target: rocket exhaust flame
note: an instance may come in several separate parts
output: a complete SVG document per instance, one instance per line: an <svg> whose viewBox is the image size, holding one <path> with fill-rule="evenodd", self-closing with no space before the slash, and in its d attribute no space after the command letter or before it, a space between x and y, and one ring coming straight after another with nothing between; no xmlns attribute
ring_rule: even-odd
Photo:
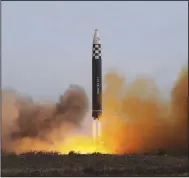
<svg viewBox="0 0 189 178"><path fill-rule="evenodd" d="M92 124L93 128L92 126L93 136L93 140L95 144L95 148L96 146L95 151L95 152L99 152L102 150L99 149L103 143L101 136L101 124L100 120L96 119L97 120L93 120Z"/></svg>
<svg viewBox="0 0 189 178"><path fill-rule="evenodd" d="M93 120L92 125L92 129L94 141L95 140L97 139L100 138L101 134L101 124L100 120L96 119L98 120Z"/></svg>

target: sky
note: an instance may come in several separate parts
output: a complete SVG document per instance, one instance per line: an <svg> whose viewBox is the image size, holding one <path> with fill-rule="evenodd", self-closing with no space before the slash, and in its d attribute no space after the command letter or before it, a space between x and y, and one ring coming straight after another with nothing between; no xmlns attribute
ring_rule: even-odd
<svg viewBox="0 0 189 178"><path fill-rule="evenodd" d="M119 2L114 1L110 2L86 2L82 1L76 2L54 1L40 2L35 1L27 2L6 2L2 2L1 45L2 49L1 53L2 69L2 88L11 88L35 98L44 98L55 99L67 89L70 84L78 84L85 88L90 98L92 87L92 41L95 28L99 29L102 46L103 64L103 75L113 69L124 75L128 81L132 81L136 76L142 74L149 75L154 78L163 92L169 92L179 72L184 65L188 64L188 1L175 1L165 2L161 1L149 2Z"/></svg>

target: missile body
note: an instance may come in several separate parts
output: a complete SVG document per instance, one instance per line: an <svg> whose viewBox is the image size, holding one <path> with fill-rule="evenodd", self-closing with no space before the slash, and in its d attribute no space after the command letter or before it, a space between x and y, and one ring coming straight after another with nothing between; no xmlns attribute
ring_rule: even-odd
<svg viewBox="0 0 189 178"><path fill-rule="evenodd" d="M101 51L101 47L99 35L99 32L96 28L94 35L93 41L92 58L92 118L93 116L94 120L99 119L100 116L102 112L102 66Z"/></svg>

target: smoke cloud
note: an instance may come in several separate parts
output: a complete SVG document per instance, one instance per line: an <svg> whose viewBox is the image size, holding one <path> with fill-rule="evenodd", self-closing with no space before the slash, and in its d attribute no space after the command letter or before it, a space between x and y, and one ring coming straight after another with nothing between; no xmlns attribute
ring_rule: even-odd
<svg viewBox="0 0 189 178"><path fill-rule="evenodd" d="M59 102L52 104L42 104L34 102L31 98L25 97L14 91L8 90L3 90L2 93L2 150L12 152L18 152L26 150L39 148L43 147L45 149L49 147L49 144L53 144L59 140L63 140L72 130L79 127L85 116L88 110L88 99L84 89L76 85L71 85L64 94L64 95L59 97Z"/></svg>
<svg viewBox="0 0 189 178"><path fill-rule="evenodd" d="M111 153L139 153L150 152L159 149L163 149L170 153L188 154L188 68L184 68L180 73L171 91L171 96L168 100L164 98L155 82L150 76L138 76L132 83L128 83L124 76L122 76L115 72L109 72L105 77L105 87L103 91L103 114L100 119L101 125L101 137L104 147ZM23 96L16 92L6 90L2 91L2 147L3 151L9 151L18 153L32 150L49 151L56 151L63 150L62 146L74 151L78 146L84 149L94 146L91 137L81 136L79 138L69 135L81 126L88 110L88 99L84 89L76 85L72 85L59 99L56 103L41 103L33 101L31 98ZM92 121L91 116L86 118ZM69 146L65 144L69 142Z"/></svg>
<svg viewBox="0 0 189 178"><path fill-rule="evenodd" d="M171 99L168 101L162 99L162 96L155 82L149 76L140 76L136 78L136 80L129 84L127 84L125 78L114 72L107 74L105 78L105 89L103 95L103 104L104 112L101 120L103 128L102 131L104 143L107 147L112 149L114 153L135 153L148 152L159 149L163 149L173 153L183 154L188 153L188 69L184 69L180 74L171 92Z"/></svg>

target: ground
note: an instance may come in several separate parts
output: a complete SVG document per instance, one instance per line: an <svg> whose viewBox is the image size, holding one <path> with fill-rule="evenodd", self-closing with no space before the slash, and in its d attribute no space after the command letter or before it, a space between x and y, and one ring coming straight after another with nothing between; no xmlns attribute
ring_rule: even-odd
<svg viewBox="0 0 189 178"><path fill-rule="evenodd" d="M84 155L76 154L72 153L68 155L62 155L46 153L26 153L18 156L14 154L2 154L2 162L1 176L14 176L18 177L25 176L52 176L56 177L65 176L188 176L188 156L180 156L158 155L112 155L94 154Z"/></svg>

